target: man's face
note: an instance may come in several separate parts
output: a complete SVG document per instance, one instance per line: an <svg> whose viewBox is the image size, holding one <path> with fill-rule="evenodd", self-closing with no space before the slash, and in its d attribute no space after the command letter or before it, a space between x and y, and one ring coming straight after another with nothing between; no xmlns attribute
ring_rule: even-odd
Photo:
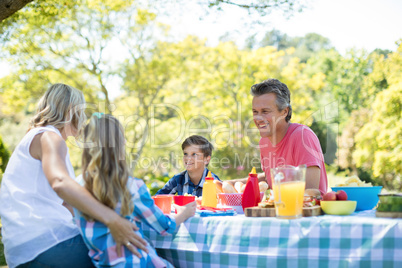
<svg viewBox="0 0 402 268"><path fill-rule="evenodd" d="M285 126L286 124L285 118L289 109L287 108L280 112L277 107L276 102L276 96L273 92L256 97L253 98L252 105L253 116L254 122L259 130L261 137L271 137L275 134L277 130Z"/></svg>
<svg viewBox="0 0 402 268"><path fill-rule="evenodd" d="M211 157L212 156L205 157L199 146L195 145L191 145L184 148L183 153L183 160L185 167L187 171L200 171L205 169L206 164L208 164Z"/></svg>

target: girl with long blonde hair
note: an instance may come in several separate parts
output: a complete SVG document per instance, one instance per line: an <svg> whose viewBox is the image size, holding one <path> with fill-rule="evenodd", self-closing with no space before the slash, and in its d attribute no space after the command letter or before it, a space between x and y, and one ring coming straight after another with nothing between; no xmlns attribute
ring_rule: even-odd
<svg viewBox="0 0 402 268"><path fill-rule="evenodd" d="M68 136L77 136L83 126L86 119L84 111L85 107L85 100L82 92L70 86L63 84L54 84L48 89L39 102L37 111L32 120L28 131L14 151L4 173L0 191L0 214L2 222L2 237L6 259L9 268L20 267L56 267L60 268L81 267L93 267L91 261L88 257L88 251L79 233L78 228L74 225L72 215L69 209L71 205L83 211L89 216L106 224L112 232L114 238L118 245L125 245L134 253L140 256L135 247L146 250L145 246L146 242L133 231L139 229L130 222L121 217L111 209L97 201L86 189L82 187L74 180L75 176L69 157L68 149L65 141ZM117 247L117 255L121 254L121 248Z"/></svg>
<svg viewBox="0 0 402 268"><path fill-rule="evenodd" d="M89 123L84 130L84 149L82 159L83 182L85 187L98 201L112 209L122 216L136 223L140 229L142 223L147 224L162 235L174 233L176 226L195 214L196 203L194 202L182 207L176 207L178 212L175 216L165 215L154 203L143 181L129 176L128 167L125 158L125 146L124 131L122 126L117 119L110 115L95 113L91 118ZM96 267L173 267L170 263L158 256L152 247L147 247L149 253L139 250L143 258L138 258L126 249L122 258L108 253L117 246L110 236L110 230L102 223L92 219L91 215L75 210L77 224L89 250L92 261ZM143 237L141 228L137 233Z"/></svg>

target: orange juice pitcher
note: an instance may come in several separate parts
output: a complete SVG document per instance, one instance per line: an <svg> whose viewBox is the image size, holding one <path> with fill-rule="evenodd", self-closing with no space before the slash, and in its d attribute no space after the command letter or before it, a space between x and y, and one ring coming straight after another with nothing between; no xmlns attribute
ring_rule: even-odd
<svg viewBox="0 0 402 268"><path fill-rule="evenodd" d="M286 165L271 169L271 176L274 194L274 199L275 207L277 218L286 219L294 219L302 217L302 212L303 202L305 187L305 181L306 165L302 165L297 167Z"/></svg>

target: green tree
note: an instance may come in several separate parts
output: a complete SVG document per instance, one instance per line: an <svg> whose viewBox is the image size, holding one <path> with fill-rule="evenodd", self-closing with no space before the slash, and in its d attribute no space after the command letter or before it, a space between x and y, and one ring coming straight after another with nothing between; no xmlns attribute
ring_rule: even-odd
<svg viewBox="0 0 402 268"><path fill-rule="evenodd" d="M300 0L285 0L281 1L271 0L247 1L246 3L234 0L233 1L225 0L205 0L198 3L200 7L209 8L214 8L218 10L221 10L228 6L235 6L239 8L247 10L252 13L256 13L262 16L269 14L273 10L281 10L288 14L291 14L295 12L301 11L304 6L302 5ZM27 5L29 5L24 9L34 8L39 10L39 15L44 16L48 15L50 10L46 10L47 7L52 6L52 3L45 1L21 0L10 0L0 6L0 22L12 16L10 20L17 20L21 12L13 14ZM169 0L159 1L151 0L150 4L160 4L164 6L172 1ZM78 5L83 5L86 4L79 1L68 1ZM181 0L183 1L176 1L178 5L185 5L187 1ZM62 3L65 5L70 5L66 3ZM51 10L51 12L55 12L55 10ZM111 0L106 2L112 2Z"/></svg>
<svg viewBox="0 0 402 268"><path fill-rule="evenodd" d="M369 80L372 85L387 85L387 88L377 93L374 102L372 106L373 112L370 117L369 122L362 127L356 136L356 150L353 154L353 158L358 166L372 171L374 177L383 185L389 189L402 189L401 172L402 174L402 146L400 142L402 138L402 48L402 42L397 51L388 55L386 60L382 55L374 65L375 70L373 71ZM386 79L386 83L375 83L375 81ZM376 69L381 67L381 70Z"/></svg>
<svg viewBox="0 0 402 268"><path fill-rule="evenodd" d="M279 31L274 29L266 33L260 43L260 46L273 46L280 50L284 50L291 47L295 48L293 55L299 58L301 62L305 63L310 58L317 53L322 50L330 50L331 46L329 39L316 33L309 33L302 37L291 37Z"/></svg>
<svg viewBox="0 0 402 268"><path fill-rule="evenodd" d="M10 152L7 150L6 146L3 141L0 135L0 171L4 172L8 162L10 156Z"/></svg>
<svg viewBox="0 0 402 268"><path fill-rule="evenodd" d="M340 138L338 150L338 164L340 168L345 169L350 169L353 175L358 175L358 169L356 165L356 161L354 160L353 155L356 149L356 136L364 125L369 122L370 110L366 108L362 108L352 112L352 113L345 125L343 129L342 134Z"/></svg>
<svg viewBox="0 0 402 268"><path fill-rule="evenodd" d="M50 84L57 82L63 82L71 85L83 91L86 96L89 114L96 111L112 113L116 108L111 102L110 95L111 87L118 88L119 84L113 85L112 81L120 81L126 91L135 96L137 103L128 114L135 114L137 106L141 110L147 109L150 104L148 100L149 88L144 84L139 86L135 83L140 81L155 81L154 85L160 90L167 78L158 79L158 75L167 75L166 63L169 58L165 55L157 55L156 51L163 51L157 44L156 36L162 37L167 28L156 21L156 15L152 13L126 1L105 1L87 0L78 5L74 5L38 20L36 10L29 8L23 11L26 16L20 19L17 24L11 24L8 29L10 34L9 38L4 40L5 44L2 48L1 52L9 61L15 71L8 76L0 79L1 99L4 104L1 111L7 115L13 114L21 110L28 114L32 113L39 98ZM80 151L72 140L70 146L74 167L80 167ZM126 55L120 54L120 58L115 56L112 44L119 49L126 51ZM56 4L48 8L55 9ZM149 72L144 72L147 67ZM135 79L134 83L128 84Z"/></svg>
<svg viewBox="0 0 402 268"><path fill-rule="evenodd" d="M108 80L111 79L113 70L110 66L110 57L104 56L112 41L116 39L116 32L123 31L122 26L114 23L114 18L118 16L123 20L129 21L135 20L138 13L136 7L130 5L125 1L110 1L101 5L102 1L87 0L75 5L61 6L61 10L53 12L59 5L46 2L49 15L38 19L36 10L30 7L24 12L24 16L15 23L9 26L9 37L4 42L1 52L17 71L13 73L14 79L6 78L5 90L5 95L11 97L16 96L22 103L31 97L35 100L51 82L58 81L64 81L84 91L89 102L96 100L98 96L105 101L107 108L110 104L109 91L107 87Z"/></svg>

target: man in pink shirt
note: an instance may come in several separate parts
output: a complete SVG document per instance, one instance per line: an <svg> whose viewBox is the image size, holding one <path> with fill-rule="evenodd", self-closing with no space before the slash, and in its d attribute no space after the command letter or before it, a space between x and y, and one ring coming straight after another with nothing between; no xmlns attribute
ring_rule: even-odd
<svg viewBox="0 0 402 268"><path fill-rule="evenodd" d="M326 193L328 185L324 159L319 140L312 130L306 126L299 124L290 122L292 114L292 108L290 102L290 92L285 84L276 79L269 79L251 87L251 94L253 95L252 108L254 121L260 133L261 139L259 143L262 169L265 172L258 175L259 181L267 181L271 189L272 187L270 169L283 165L287 165L298 166L304 164L307 166L306 177L306 189L319 189L322 194Z"/></svg>

